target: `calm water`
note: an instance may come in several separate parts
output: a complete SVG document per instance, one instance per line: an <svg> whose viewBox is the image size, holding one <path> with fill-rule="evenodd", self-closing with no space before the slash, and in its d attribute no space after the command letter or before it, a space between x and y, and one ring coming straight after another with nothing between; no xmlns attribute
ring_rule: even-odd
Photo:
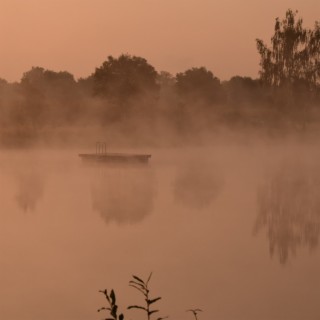
<svg viewBox="0 0 320 320"><path fill-rule="evenodd" d="M106 303L98 290L115 288L120 308L126 319L142 319L141 314L125 309L128 305L141 303L142 298L127 284L133 273L145 278L152 270L151 294L164 297L157 303L160 310L159 316L169 315L171 319L194 319L187 309L198 307L204 310L198 319L319 319L320 257L318 246L320 227L320 154L315 146L243 146L161 150L145 150L153 155L149 166L140 167L128 166L84 166L77 156L78 151L57 151L1 152L0 157L1 200L0 229L0 293L0 319L26 319L101 319L105 316L95 311Z"/></svg>

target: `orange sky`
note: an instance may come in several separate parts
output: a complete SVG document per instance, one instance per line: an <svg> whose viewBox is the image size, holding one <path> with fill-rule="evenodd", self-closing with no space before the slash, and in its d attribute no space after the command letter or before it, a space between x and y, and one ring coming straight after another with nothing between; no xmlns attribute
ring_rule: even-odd
<svg viewBox="0 0 320 320"><path fill-rule="evenodd" d="M320 0L267 0L148 0L0 0L0 77L10 81L18 81L24 72L35 66L39 66L57 71L66 70L74 74L76 78L88 76L110 55L116 56L122 53L128 53L144 57L159 71L164 70L174 73L196 66L205 66L223 81L234 75L257 76L259 59L255 46L255 38L259 37L269 41L273 31L274 19L278 16L283 17L287 8L297 9L304 20L306 26L312 27L315 20L319 20Z"/></svg>

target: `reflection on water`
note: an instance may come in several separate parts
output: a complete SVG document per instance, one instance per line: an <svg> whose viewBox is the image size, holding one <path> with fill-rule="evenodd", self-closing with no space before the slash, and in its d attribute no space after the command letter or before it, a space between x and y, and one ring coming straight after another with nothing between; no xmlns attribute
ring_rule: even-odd
<svg viewBox="0 0 320 320"><path fill-rule="evenodd" d="M25 171L18 173L16 179L17 179L18 189L15 198L17 204L24 212L36 210L35 209L38 201L42 198L44 191L44 176L38 171L34 169L26 169Z"/></svg>
<svg viewBox="0 0 320 320"><path fill-rule="evenodd" d="M246 147L212 147L181 150L154 150L150 166L132 167L84 165L73 150L0 153L1 208L0 213L0 280L2 291L0 306L1 319L63 319L85 320L96 317L99 304L96 292L103 288L115 288L122 306L131 305L135 298L127 284L130 274L148 274L152 271L156 274L151 288L164 298L161 307L173 320L187 317L185 310L199 306L213 319L266 320L281 320L320 319L317 293L319 288L320 249L310 256L303 255L308 248L314 248L319 238L320 225L318 192L320 184L313 174L311 166L287 166L274 171L264 180L259 193L259 213L257 218L257 205L256 188L266 168L277 165L283 158L287 159L297 151L285 151L277 147L251 149ZM316 150L298 148L305 162L317 164L320 157L317 145ZM278 261L280 255L282 262L290 260L295 249L298 257L288 269L281 268ZM256 230L261 236L253 240L250 231L256 218ZM265 248L269 243L276 261L271 261ZM39 214L21 214L22 210L34 210ZM132 318L129 310L125 317ZM263 233L270 237L264 240ZM203 162L195 162L199 157Z"/></svg>
<svg viewBox="0 0 320 320"><path fill-rule="evenodd" d="M275 253L279 256L280 263L284 264L288 261L290 254L295 255L298 247L303 246L313 249L318 245L319 234L320 230L320 181L316 175L307 166L299 165L287 165L282 167L274 172L267 178L265 183L260 189L258 193L258 216L256 220L254 229L257 233L260 229L266 228L269 242L270 253L272 257Z"/></svg>
<svg viewBox="0 0 320 320"><path fill-rule="evenodd" d="M140 222L148 215L152 212L154 197L154 178L152 170L148 167L128 167L110 167L100 168L99 172L92 186L92 201L93 209L99 212L104 221L108 223L113 221L119 224L127 224Z"/></svg>
<svg viewBox="0 0 320 320"><path fill-rule="evenodd" d="M201 209L208 207L216 197L221 189L221 179L217 175L215 168L209 166L202 163L198 164L192 163L182 168L178 171L174 184L174 190L175 200L180 203L184 205L188 206L192 208Z"/></svg>

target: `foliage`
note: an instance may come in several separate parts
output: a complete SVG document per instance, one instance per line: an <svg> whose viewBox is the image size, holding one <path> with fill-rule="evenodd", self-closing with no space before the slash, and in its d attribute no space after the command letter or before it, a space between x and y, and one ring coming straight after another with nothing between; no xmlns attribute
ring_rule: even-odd
<svg viewBox="0 0 320 320"><path fill-rule="evenodd" d="M195 320L198 320L197 314L200 312L202 312L202 310L197 308L198 309L190 309L186 311L188 312L192 312L195 318Z"/></svg>
<svg viewBox="0 0 320 320"><path fill-rule="evenodd" d="M158 73L144 58L126 54L115 57L110 56L90 76L76 80L73 75L66 71L53 71L37 66L24 73L20 82L9 83L0 78L0 146L20 146L33 144L38 141L51 142L91 143L91 133L108 133L114 143L120 142L124 136L128 143L143 142L150 144L199 141L203 135L214 134L222 127L234 129L275 130L282 134L289 130L298 131L317 127L320 123L320 22L315 22L314 27L310 29L304 27L302 18L298 18L297 12L288 9L284 19L276 19L270 48L261 40L257 38L257 46L260 57L260 79L236 76L221 83L214 73L205 67L194 67L174 75L163 71Z"/></svg>
<svg viewBox="0 0 320 320"><path fill-rule="evenodd" d="M24 73L20 83L25 86L30 85L28 86L38 87L51 86L51 88L56 86L65 87L69 85L75 84L75 81L73 75L66 71L54 72L56 71L46 70L41 67L32 67L32 69Z"/></svg>
<svg viewBox="0 0 320 320"><path fill-rule="evenodd" d="M51 70L47 70L41 67L32 67L32 69L24 73L20 83L20 92L23 97L23 106L24 118L28 124L30 121L36 128L40 127L47 123L54 124L62 124L71 120L75 119L78 114L79 109L77 84L72 74L66 71L55 72Z"/></svg>
<svg viewBox="0 0 320 320"><path fill-rule="evenodd" d="M94 83L94 89L96 94L116 101L122 100L126 100L140 94L151 92L155 92L158 90L157 79L157 73L153 67L143 58L126 54L123 54L116 58L109 56L107 60L103 62L102 66L96 69L93 75Z"/></svg>
<svg viewBox="0 0 320 320"><path fill-rule="evenodd" d="M140 277L133 275L131 280L129 282L129 286L133 287L143 294L145 302L145 306L135 305L128 306L127 310L128 309L136 309L143 310L146 314L148 320L152 319L151 318L152 314L156 313L160 310L152 309L151 310L151 306L161 299L161 297L151 298L150 295L149 282L151 278L152 274L151 272L147 280L148 281L143 281ZM124 314L120 314L118 317L118 307L116 303L116 298L115 294L112 289L109 295L107 289L98 291L103 293L106 298L108 302L108 306L98 309L98 312L105 310L109 312L111 317L104 320L124 320ZM158 317L157 320L167 319L167 317Z"/></svg>
<svg viewBox="0 0 320 320"><path fill-rule="evenodd" d="M286 13L285 18L281 21L278 17L275 23L274 34L271 39L271 48L268 48L266 44L260 39L256 39L257 48L260 55L260 76L263 82L270 85L279 86L287 84L293 84L299 82L305 82L310 88L319 84L320 78L320 27L318 22L315 23L314 31L303 27L303 21L301 18L297 19L297 13L289 9Z"/></svg>
<svg viewBox="0 0 320 320"><path fill-rule="evenodd" d="M178 94L185 98L189 100L196 101L194 100L203 101L207 103L214 103L219 101L221 97L221 89L220 80L214 76L212 72L208 70L204 67L194 68L189 69L182 73L178 73L176 76L176 87Z"/></svg>
<svg viewBox="0 0 320 320"><path fill-rule="evenodd" d="M261 86L259 80L255 80L249 77L234 76L228 81L223 84L226 91L228 97L228 101L232 104L237 104L235 105L244 104L250 104L250 103L254 104L261 101Z"/></svg>
<svg viewBox="0 0 320 320"><path fill-rule="evenodd" d="M103 290L98 291L104 294L109 306L98 309L98 313L99 312L104 310L109 311L111 317L109 318L105 318L105 320L124 320L124 317L122 313L119 316L118 313L118 307L116 303L116 296L113 289L110 293L109 295L106 289L105 290L101 291Z"/></svg>
<svg viewBox="0 0 320 320"><path fill-rule="evenodd" d="M175 78L173 75L166 71L162 71L158 74L157 79L157 81L161 89L165 88L172 87L175 85Z"/></svg>
<svg viewBox="0 0 320 320"><path fill-rule="evenodd" d="M132 305L127 308L129 309L139 309L145 311L148 320L150 320L152 314L156 313L160 310L155 309L151 310L151 305L152 305L162 298L161 297L151 298L149 292L150 294L149 283L149 282L151 278L152 274L151 272L147 280L148 281L143 281L142 279L137 276L133 275L132 278L133 278L130 282L129 280L129 285L137 290L141 293L143 294L145 301L145 306L136 305ZM158 317L157 320L161 320L165 318L162 317Z"/></svg>

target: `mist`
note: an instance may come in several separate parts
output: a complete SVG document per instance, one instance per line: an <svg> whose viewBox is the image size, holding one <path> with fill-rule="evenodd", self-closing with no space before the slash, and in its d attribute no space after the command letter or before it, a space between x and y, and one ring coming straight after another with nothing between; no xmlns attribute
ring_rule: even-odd
<svg viewBox="0 0 320 320"><path fill-rule="evenodd" d="M92 319L102 317L96 312L103 305L104 316L108 318L109 305L117 303L117 312L125 313L125 319L137 319L146 310L148 320L155 316L137 302L133 308L126 308L139 299L129 286L132 273L139 289L152 271L149 294L153 297L140 296L141 303L159 304L159 316L180 319L189 317L248 320L319 319L317 292L319 288L320 182L320 155L319 148L320 124L319 23L310 29L304 27L296 12L288 9L283 20L276 19L270 46L260 39L255 40L261 64L259 78L235 75L224 82L205 66L195 66L174 74L156 69L145 58L130 54L110 55L86 77L77 79L69 71L55 71L36 66L26 71L17 83L0 80L0 198L2 206L0 217L0 255L2 293L0 303L0 317L7 319ZM190 310L204 310L197 314L185 313ZM110 319L120 320L112 311Z"/></svg>
<svg viewBox="0 0 320 320"><path fill-rule="evenodd" d="M267 139L286 139L291 136L299 138L309 137L315 139L319 133L319 96L318 87L311 89L306 85L295 83L274 88L259 79L236 76L227 81L221 81L209 70L204 67L194 67L174 76L167 72L159 72L143 58L129 55L122 55L117 58L110 57L87 78L75 80L72 74L66 71L52 71L36 66L23 74L20 83L7 83L4 79L0 84L0 107L1 121L0 144L2 148L49 147L91 147L100 139L106 140L110 146L118 147L155 146L175 146L209 144L213 141L240 140L252 141L256 138Z"/></svg>
<svg viewBox="0 0 320 320"><path fill-rule="evenodd" d="M151 291L163 297L159 305L162 313L167 313L177 318L183 317L186 308L196 306L215 316L230 319L244 311L240 319L254 318L297 319L309 312L317 313L317 301L309 296L317 292L317 272L320 258L318 247L320 219L318 195L320 191L318 168L320 154L316 145L293 143L263 144L259 142L246 145L222 145L191 147L148 148L152 156L147 165L84 163L73 149L2 151L0 176L2 185L1 244L3 273L0 278L6 295L1 302L2 315L14 318L22 317L55 319L60 315L83 319L96 316L96 311L102 304L97 291L107 286L115 289L121 310L139 299L130 289L127 283L132 273L144 276L153 271ZM299 284L299 290L293 290L287 283L292 281ZM16 299L21 299L20 307L12 313ZM287 298L296 303L286 308ZM297 303L307 296L303 307ZM139 316L129 310L127 316ZM285 305L278 308L279 301Z"/></svg>

